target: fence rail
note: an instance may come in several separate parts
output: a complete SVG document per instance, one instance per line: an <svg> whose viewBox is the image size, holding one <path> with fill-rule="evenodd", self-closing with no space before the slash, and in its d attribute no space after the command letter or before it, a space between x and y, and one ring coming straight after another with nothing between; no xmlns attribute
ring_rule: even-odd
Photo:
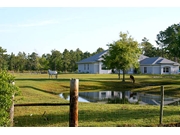
<svg viewBox="0 0 180 135"><path fill-rule="evenodd" d="M25 104L14 104L15 107L22 106L63 106L70 105L70 103L27 103Z"/></svg>
<svg viewBox="0 0 180 135"><path fill-rule="evenodd" d="M78 127L78 101L79 85L79 80L77 79L71 79L70 82L70 103L28 103L18 104L14 104L14 101L10 110L10 116L11 124L9 125L13 126L14 120L13 121L14 115L14 107L31 106L66 106L68 105L70 107L69 112L69 126L72 127ZM14 100L14 95L12 98L13 102Z"/></svg>

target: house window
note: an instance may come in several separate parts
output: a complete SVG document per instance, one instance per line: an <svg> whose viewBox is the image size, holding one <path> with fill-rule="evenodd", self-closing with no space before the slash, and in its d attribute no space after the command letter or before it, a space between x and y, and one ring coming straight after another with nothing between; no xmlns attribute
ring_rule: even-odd
<svg viewBox="0 0 180 135"><path fill-rule="evenodd" d="M106 98L106 92L102 92L101 94L101 98Z"/></svg>
<svg viewBox="0 0 180 135"><path fill-rule="evenodd" d="M163 69L163 73L169 73L169 67L164 67Z"/></svg>
<svg viewBox="0 0 180 135"><path fill-rule="evenodd" d="M147 73L147 67L144 67L144 73Z"/></svg>
<svg viewBox="0 0 180 135"><path fill-rule="evenodd" d="M86 70L86 64L84 64L84 70Z"/></svg>

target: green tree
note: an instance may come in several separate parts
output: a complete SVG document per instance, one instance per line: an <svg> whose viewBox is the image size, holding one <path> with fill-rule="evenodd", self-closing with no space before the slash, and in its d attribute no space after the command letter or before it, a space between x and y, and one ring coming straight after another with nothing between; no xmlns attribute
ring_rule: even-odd
<svg viewBox="0 0 180 135"><path fill-rule="evenodd" d="M178 59L180 59L180 24L174 24L170 26L163 31L159 31L161 32L157 35L157 41L156 41L159 46L163 46L164 52L167 53L168 53L168 57L173 57L174 59L174 61L178 62Z"/></svg>
<svg viewBox="0 0 180 135"><path fill-rule="evenodd" d="M87 58L91 56L92 56L90 52L87 51L83 53L83 59Z"/></svg>
<svg viewBox="0 0 180 135"><path fill-rule="evenodd" d="M75 52L72 50L70 50L70 57L71 55L70 60L70 67L69 68L71 72L78 70L77 69L77 63L76 65L77 59L76 60L77 56L76 58L76 52Z"/></svg>
<svg viewBox="0 0 180 135"><path fill-rule="evenodd" d="M9 115L10 117L9 111L13 101L12 98L12 96L19 93L19 88L11 83L14 81L15 77L10 74L5 70L0 70L0 126L2 126L7 127L5 126L10 126L10 119Z"/></svg>
<svg viewBox="0 0 180 135"><path fill-rule="evenodd" d="M11 55L9 55L8 64L9 65L8 69L11 70L15 70L16 61L16 57L15 54L11 53Z"/></svg>
<svg viewBox="0 0 180 135"><path fill-rule="evenodd" d="M28 53L27 65L29 70L39 70L40 67L39 58L38 54L34 52L31 52L33 53L29 55Z"/></svg>
<svg viewBox="0 0 180 135"><path fill-rule="evenodd" d="M0 49L0 69L8 69L8 65L7 58L8 60L8 55L6 54L7 50L2 48L1 46Z"/></svg>
<svg viewBox="0 0 180 135"><path fill-rule="evenodd" d="M63 63L62 58L63 57L61 52L57 50L52 50L51 53L51 55L49 59L49 64L51 69L54 70L62 71L63 65L62 67Z"/></svg>
<svg viewBox="0 0 180 135"><path fill-rule="evenodd" d="M154 41L158 44L157 45L161 48L161 56L164 57L165 51L164 47L165 47L164 41L166 38L165 32L161 31L160 30L159 34L157 34L156 38L158 39Z"/></svg>
<svg viewBox="0 0 180 135"><path fill-rule="evenodd" d="M47 59L46 54L43 54L39 59L40 66L40 70L48 70L49 68L49 61Z"/></svg>
<svg viewBox="0 0 180 135"><path fill-rule="evenodd" d="M125 71L132 67L133 66L134 68L138 68L139 64L138 59L140 55L141 52L137 41L133 41L135 40L130 36L127 35L130 33L124 33L120 32L120 39L111 44L107 45L109 47L108 52L108 53L103 56L104 60L103 59L103 64L107 67L112 69L116 69L120 71L121 70L123 71L123 77L122 81L125 82ZM119 73L119 80L120 78L120 72Z"/></svg>
<svg viewBox="0 0 180 135"><path fill-rule="evenodd" d="M16 60L15 69L18 71L24 72L22 71L25 70L26 62L27 62L26 53L24 52L19 52L17 56L16 55Z"/></svg>
<svg viewBox="0 0 180 135"><path fill-rule="evenodd" d="M97 51L91 54L94 55L99 53L103 51L104 51L104 49L100 47L96 50Z"/></svg>
<svg viewBox="0 0 180 135"><path fill-rule="evenodd" d="M70 61L70 56L71 58L70 53L66 48L63 53L63 71L67 72L68 70L69 72Z"/></svg>
<svg viewBox="0 0 180 135"><path fill-rule="evenodd" d="M142 40L141 44L142 52L143 54L149 57L155 57L156 55L156 49L149 41L145 36Z"/></svg>

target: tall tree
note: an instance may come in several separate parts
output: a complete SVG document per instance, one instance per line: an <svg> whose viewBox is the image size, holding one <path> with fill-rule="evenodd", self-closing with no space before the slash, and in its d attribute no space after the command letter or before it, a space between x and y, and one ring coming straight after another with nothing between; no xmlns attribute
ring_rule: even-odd
<svg viewBox="0 0 180 135"><path fill-rule="evenodd" d="M27 58L25 57L27 57L25 52L19 52L17 56L16 57L16 66L15 67L16 71L21 71L22 73L25 68L27 62Z"/></svg>
<svg viewBox="0 0 180 135"><path fill-rule="evenodd" d="M142 49L142 53L147 56L151 57L155 57L156 55L156 49L149 41L145 36L142 40L141 45Z"/></svg>
<svg viewBox="0 0 180 135"><path fill-rule="evenodd" d="M157 36L157 41L158 43L162 43L161 44L157 44L161 46L162 44L163 46L164 48L166 53L168 53L168 55L173 57L174 59L174 61L178 62L178 59L180 59L180 24L174 24L170 26L164 31L160 31L160 32ZM164 37L162 38L158 38L158 37L162 36Z"/></svg>
<svg viewBox="0 0 180 135"><path fill-rule="evenodd" d="M48 70L49 68L49 62L47 58L47 56L48 55L44 54L39 58L39 62L41 66L41 68L39 69L44 70Z"/></svg>
<svg viewBox="0 0 180 135"><path fill-rule="evenodd" d="M100 47L96 50L97 51L91 54L94 55L99 53L103 51L104 51L104 49Z"/></svg>
<svg viewBox="0 0 180 135"><path fill-rule="evenodd" d="M60 71L61 70L62 72L63 65L62 67L63 63L62 58L63 58L62 53L60 51L56 50L52 50L51 53L51 55L49 61L50 67L52 70L56 70Z"/></svg>
<svg viewBox="0 0 180 135"><path fill-rule="evenodd" d="M9 55L8 64L9 65L8 69L11 70L15 70L16 60L17 59L15 55L16 54L11 53L11 55Z"/></svg>
<svg viewBox="0 0 180 135"><path fill-rule="evenodd" d="M1 46L0 49L0 69L8 69L8 63L7 65L8 61L7 63L8 56L7 53L6 55L7 50L2 48Z"/></svg>
<svg viewBox="0 0 180 135"><path fill-rule="evenodd" d="M28 64L27 62L28 68L30 70L39 70L40 66L39 61L39 57L37 53L33 52L31 53L33 54L28 54L28 62L27 60Z"/></svg>
<svg viewBox="0 0 180 135"><path fill-rule="evenodd" d="M161 48L161 56L164 57L165 52L164 48L165 46L164 41L166 38L166 36L164 32L162 31L160 31L159 34L157 34L156 38L158 39L154 41L158 44L157 45Z"/></svg>
<svg viewBox="0 0 180 135"><path fill-rule="evenodd" d="M71 58L69 51L66 49L64 49L63 56L63 71L67 72L68 70L69 72L70 60L70 56Z"/></svg>
<svg viewBox="0 0 180 135"><path fill-rule="evenodd" d="M140 55L141 52L137 41L135 41L132 37L128 35L130 33L124 33L120 32L120 36L119 34L120 39L111 44L107 45L109 47L108 52L108 53L103 56L104 60L103 59L103 64L109 68L114 69L114 68L120 71L121 70L123 71L123 77L122 81L125 82L125 71L132 67L137 68L139 65L138 59ZM119 73L119 80L120 78L120 72Z"/></svg>

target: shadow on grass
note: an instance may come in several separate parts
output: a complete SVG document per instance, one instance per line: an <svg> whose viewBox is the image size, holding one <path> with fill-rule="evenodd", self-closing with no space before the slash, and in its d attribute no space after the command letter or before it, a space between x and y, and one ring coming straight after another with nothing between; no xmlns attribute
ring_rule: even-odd
<svg viewBox="0 0 180 135"><path fill-rule="evenodd" d="M122 106L118 109L110 111L105 111L107 110L102 111L102 109L96 109L95 105L93 110L91 110L79 109L78 114L79 119L78 117L79 124L77 125L84 127L89 126L84 123L89 123L93 124L90 126L99 126L104 127L104 123L108 122L107 123L107 124L110 128L112 125L108 125L109 121L117 123L117 124L113 126L158 126L159 122L159 110L157 109L134 109L136 110L128 109L125 105L123 106ZM69 113L65 112L60 114L50 114L50 113L43 116L43 111L41 115L34 115L30 116L30 115L23 116L19 116L15 117L14 122L15 122L14 126L17 127L45 127L55 125L57 128L57 126L62 127L68 127L69 125ZM179 115L180 112L176 110L177 111L166 110L165 112L165 116ZM128 125L121 124L123 123L127 123L128 121ZM168 121L171 122L173 121Z"/></svg>
<svg viewBox="0 0 180 135"><path fill-rule="evenodd" d="M57 95L58 94L60 94L55 92L51 91L53 92L41 89L31 86L19 86L19 88L28 88L40 91L45 93Z"/></svg>
<svg viewBox="0 0 180 135"><path fill-rule="evenodd" d="M70 79L52 79L38 78L25 78L23 79L14 79L17 81L53 81L57 82L62 81L60 82L70 81Z"/></svg>

